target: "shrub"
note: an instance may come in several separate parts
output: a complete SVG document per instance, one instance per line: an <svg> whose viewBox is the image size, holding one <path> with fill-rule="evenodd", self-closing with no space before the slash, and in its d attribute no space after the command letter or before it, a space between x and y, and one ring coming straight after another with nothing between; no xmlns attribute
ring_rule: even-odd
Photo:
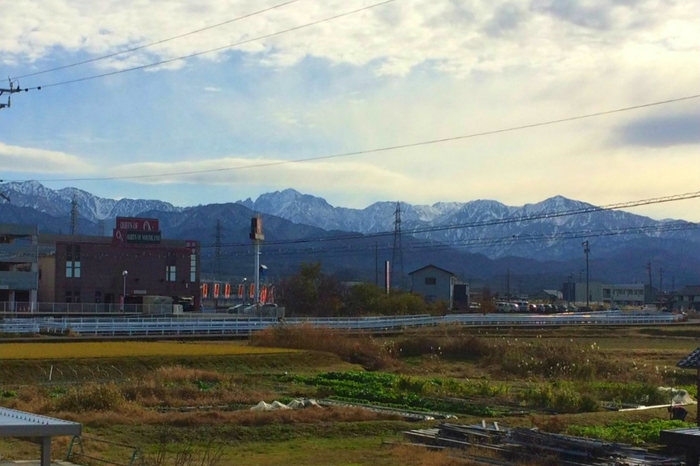
<svg viewBox="0 0 700 466"><path fill-rule="evenodd" d="M389 348L369 336L352 338L336 330L325 328L317 328L310 325L281 325L279 326L269 327L252 335L250 341L251 345L256 346L277 347L319 351L334 353L346 361L361 365L368 370L378 370L395 366L395 361Z"/></svg>
<svg viewBox="0 0 700 466"><path fill-rule="evenodd" d="M112 383L107 384L92 384L77 388L70 388L65 395L56 399L55 407L57 411L66 411L79 413L89 411L119 411L125 406L126 401L118 387Z"/></svg>

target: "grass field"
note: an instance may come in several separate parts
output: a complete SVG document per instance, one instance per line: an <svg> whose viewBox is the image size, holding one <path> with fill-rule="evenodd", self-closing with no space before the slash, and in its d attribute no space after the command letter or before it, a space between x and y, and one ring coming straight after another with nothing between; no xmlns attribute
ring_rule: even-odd
<svg viewBox="0 0 700 466"><path fill-rule="evenodd" d="M455 413L459 423L476 423L485 418L509 426L537 427L548 431L591 435L653 443L667 415L666 409L620 412L602 410L602 403L663 404L668 396L657 391L658 386L682 387L696 396L694 372L675 369L675 362L699 346L700 330L688 326L653 328L468 329L451 326L412 331L392 338L348 337L331 331L296 328L261 333L249 343L194 343L156 342L0 344L0 405L82 422L87 434L132 445L142 450L147 460L143 466L296 465L416 465L449 466L460 464L446 455L398 445L405 430L436 425L437 420L411 423L393 415L343 407L260 413L248 410L259 401L288 400L298 397L329 398L415 410L434 409ZM39 457L37 448L29 443L1 440L0 455L6 459ZM117 462L125 462L132 450L99 446L99 441L89 451ZM67 449L67 439L55 440L56 459ZM695 422L697 409L689 406L689 421ZM204 453L217 451L216 461Z"/></svg>
<svg viewBox="0 0 700 466"><path fill-rule="evenodd" d="M61 342L59 343L0 343L0 359L59 360L63 359L143 357L164 356L209 356L288 353L295 350L275 348L252 347L244 343L235 342L229 343L214 343L150 342Z"/></svg>

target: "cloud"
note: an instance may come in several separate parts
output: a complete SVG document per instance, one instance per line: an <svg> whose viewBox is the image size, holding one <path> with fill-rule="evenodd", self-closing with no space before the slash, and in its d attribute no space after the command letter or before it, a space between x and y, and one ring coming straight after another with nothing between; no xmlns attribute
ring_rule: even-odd
<svg viewBox="0 0 700 466"><path fill-rule="evenodd" d="M351 161L320 161L291 163L287 160L272 158L223 157L225 158L171 162L173 163L140 163L119 165L111 168L109 172L115 176L131 176L145 174L164 174L168 176L148 178L137 178L129 181L142 184L187 184L232 186L249 185L265 185L283 189L292 186L301 190L325 190L329 189L346 190L375 190L379 187L385 187L385 191L396 190L412 181L404 175L382 169L371 164ZM187 172L181 175L175 173Z"/></svg>
<svg viewBox="0 0 700 466"><path fill-rule="evenodd" d="M484 28L484 30L488 35L496 37L517 28L518 24L524 19L525 15L523 11L516 5L512 3L505 3L497 8L491 19Z"/></svg>
<svg viewBox="0 0 700 466"><path fill-rule="evenodd" d="M649 56L663 53L670 47L681 49L697 45L697 14L693 15L693 0L678 1L671 3L649 0L631 3L619 0L517 0L506 2L474 2L463 0L417 0L409 2L396 2L324 23L199 57L193 60L217 61L236 55L229 52L235 50L271 67L297 66L306 56L320 58L334 64L376 65L376 73L402 76L421 64L434 63L441 71L461 75L481 70L491 70L514 66L540 66L546 60L551 68L560 62L550 60L553 52L583 48L593 42L600 50L615 51L629 44L647 45ZM232 19L275 4L271 0L253 8L245 2L201 1L193 8L189 0L173 0L165 3L155 0L86 2L78 8L72 0L22 0L3 11L5 25L0 42L0 53L6 63L35 62L63 51L66 61L73 61L74 54L83 53L92 56L109 53L156 41L217 23L223 18ZM182 39L166 42L133 54L94 63L99 67L116 69L169 59L231 44L316 21L372 4L368 1L355 2L306 0ZM491 38L516 29L519 33L495 42ZM152 22L153 11L168 21ZM659 41L659 33L666 35L665 41ZM171 64L167 69L181 65Z"/></svg>
<svg viewBox="0 0 700 466"><path fill-rule="evenodd" d="M9 172L42 173L88 173L95 169L94 165L84 158L62 152L56 151L33 148L8 145L0 142L0 169Z"/></svg>
<svg viewBox="0 0 700 466"><path fill-rule="evenodd" d="M222 90L221 88L213 86L206 86L205 88L204 86L204 91L209 92L221 92Z"/></svg>
<svg viewBox="0 0 700 466"><path fill-rule="evenodd" d="M655 147L659 148L693 144L700 144L700 113L664 116L652 116L635 120L619 128L617 138L620 143L635 146Z"/></svg>

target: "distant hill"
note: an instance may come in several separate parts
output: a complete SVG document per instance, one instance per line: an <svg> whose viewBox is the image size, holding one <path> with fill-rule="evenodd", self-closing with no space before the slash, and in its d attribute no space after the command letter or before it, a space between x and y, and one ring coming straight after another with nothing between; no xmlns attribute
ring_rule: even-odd
<svg viewBox="0 0 700 466"><path fill-rule="evenodd" d="M591 278L621 283L646 281L645 264L651 259L654 269L664 268L669 286L672 276L677 286L700 283L700 232L697 228L663 232L657 230L668 225L695 226L683 221L657 221L622 211L607 211L534 220L502 221L509 218L572 211L592 205L558 196L534 204L513 208L494 201L478 200L465 203L439 203L428 207L401 203L404 274L431 263L452 271L464 280L502 290L506 287L506 275L510 275L511 291L535 292L542 288L560 288L572 273L575 280L585 265L581 242L589 238ZM321 198L303 194L291 189L262 195L256 200L188 207L177 207L158 200L104 199L74 188L53 191L36 182L2 184L12 203L0 202L0 223L36 223L41 231L51 233L69 233L71 201L76 200L80 217L77 231L82 234L97 234L99 221L103 221L105 234L110 235L117 215L159 218L164 238L195 239L202 243L203 271L209 273L219 270L224 274L240 277L253 275L252 247L248 239L249 219L257 213L263 214L266 238L262 259L276 280L296 272L301 262L322 262L324 269L346 280L383 278L383 261L392 260L395 202L378 202L364 209L333 207ZM217 219L222 225L220 256L216 256L215 233ZM605 234L611 232L639 228L647 230L636 234ZM485 222L496 223L478 227L469 225ZM397 254L396 274L399 269Z"/></svg>

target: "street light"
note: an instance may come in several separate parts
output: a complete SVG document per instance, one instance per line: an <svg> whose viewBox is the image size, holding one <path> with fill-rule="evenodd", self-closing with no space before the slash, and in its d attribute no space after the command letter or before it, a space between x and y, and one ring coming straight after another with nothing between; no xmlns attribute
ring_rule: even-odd
<svg viewBox="0 0 700 466"><path fill-rule="evenodd" d="M123 278L123 285L122 304L122 311L124 310L125 306L126 285L126 280L128 273L127 269L122 272Z"/></svg>

